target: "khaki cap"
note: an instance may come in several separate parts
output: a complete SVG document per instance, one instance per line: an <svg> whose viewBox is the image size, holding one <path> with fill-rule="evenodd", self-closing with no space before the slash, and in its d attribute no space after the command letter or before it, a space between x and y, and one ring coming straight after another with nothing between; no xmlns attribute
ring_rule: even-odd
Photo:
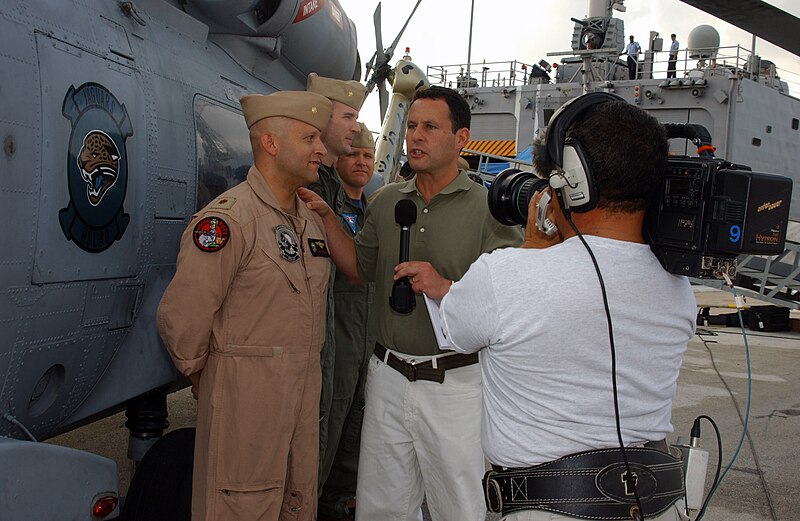
<svg viewBox="0 0 800 521"><path fill-rule="evenodd" d="M375 148L375 143L374 138L372 134L369 130L364 123L359 123L361 130L355 137L352 143L352 147L357 148Z"/></svg>
<svg viewBox="0 0 800 521"><path fill-rule="evenodd" d="M353 80L347 81L324 77L320 76L315 73L309 73L307 81L307 86L306 91L316 93L349 106L356 110L360 110L364 100L366 91L365 86L358 82Z"/></svg>
<svg viewBox="0 0 800 521"><path fill-rule="evenodd" d="M283 91L265 95L248 95L241 97L240 101L248 128L252 127L256 122L269 117L288 117L312 125L321 131L325 129L331 116L332 110L332 103L325 97L311 92L297 91Z"/></svg>
<svg viewBox="0 0 800 521"><path fill-rule="evenodd" d="M459 155L457 162L457 168L460 170L470 170L470 166L467 160Z"/></svg>

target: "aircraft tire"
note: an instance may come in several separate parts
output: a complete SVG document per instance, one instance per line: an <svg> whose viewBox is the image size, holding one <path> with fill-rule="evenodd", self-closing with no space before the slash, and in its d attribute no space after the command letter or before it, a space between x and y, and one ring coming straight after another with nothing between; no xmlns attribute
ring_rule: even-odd
<svg viewBox="0 0 800 521"><path fill-rule="evenodd" d="M191 500L193 460L195 428L183 428L168 433L150 448L138 466L130 485L120 519L122 521L191 521Z"/></svg>

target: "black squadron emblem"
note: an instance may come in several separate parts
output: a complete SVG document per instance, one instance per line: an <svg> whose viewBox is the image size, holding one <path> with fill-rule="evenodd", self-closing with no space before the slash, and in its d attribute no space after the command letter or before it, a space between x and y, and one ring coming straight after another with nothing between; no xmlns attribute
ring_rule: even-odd
<svg viewBox="0 0 800 521"><path fill-rule="evenodd" d="M294 231L288 225L279 225L274 228L277 244L282 258L290 262L297 262L300 258L300 247Z"/></svg>
<svg viewBox="0 0 800 521"><path fill-rule="evenodd" d="M127 188L127 170L126 139L134 133L126 108L104 86L94 83L86 83L76 89L72 85L63 100L62 113L71 123L72 128L67 155L67 182L70 198L69 206L59 211L59 220L66 238L87 252L94 253L102 252L122 237L131 218L124 212L123 205Z"/></svg>

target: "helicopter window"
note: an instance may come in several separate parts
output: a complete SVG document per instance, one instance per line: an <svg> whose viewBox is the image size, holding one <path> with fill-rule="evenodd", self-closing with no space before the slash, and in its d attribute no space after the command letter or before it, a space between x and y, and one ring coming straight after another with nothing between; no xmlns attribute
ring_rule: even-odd
<svg viewBox="0 0 800 521"><path fill-rule="evenodd" d="M258 24L261 25L270 19L274 15L277 10L280 3L280 0L261 1L258 6L254 10Z"/></svg>
<svg viewBox="0 0 800 521"><path fill-rule="evenodd" d="M196 134L197 172L196 210L201 209L222 193L245 179L252 161L249 133L240 113L197 96L194 103Z"/></svg>
<svg viewBox="0 0 800 521"><path fill-rule="evenodd" d="M798 118L793 118L792 121L792 129L797 130L800 125L800 120L796 119Z"/></svg>

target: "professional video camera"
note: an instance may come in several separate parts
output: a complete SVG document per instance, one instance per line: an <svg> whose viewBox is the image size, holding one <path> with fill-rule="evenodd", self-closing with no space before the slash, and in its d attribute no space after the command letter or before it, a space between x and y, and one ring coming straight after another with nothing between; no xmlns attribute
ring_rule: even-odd
<svg viewBox="0 0 800 521"><path fill-rule="evenodd" d="M662 264L670 273L699 278L721 278L723 273L733 276L736 272L735 259L739 254L773 255L783 252L792 190L792 179L777 175L752 172L749 167L734 164L711 157L671 157L660 191L647 210L643 235ZM509 168L497 175L489 190L489 207L494 218L505 225L526 224L528 205L533 194L549 186L549 182L529 172ZM544 218L544 205L540 204L537 226L544 231L552 230Z"/></svg>
<svg viewBox="0 0 800 521"><path fill-rule="evenodd" d="M735 258L740 254L773 255L781 253L784 249L792 190L792 179L777 175L752 172L749 167L711 158L680 158L669 158L667 172L658 197L648 208L644 229L645 238L664 267L672 273L701 278L720 278L723 271L732 278L736 272Z"/></svg>

